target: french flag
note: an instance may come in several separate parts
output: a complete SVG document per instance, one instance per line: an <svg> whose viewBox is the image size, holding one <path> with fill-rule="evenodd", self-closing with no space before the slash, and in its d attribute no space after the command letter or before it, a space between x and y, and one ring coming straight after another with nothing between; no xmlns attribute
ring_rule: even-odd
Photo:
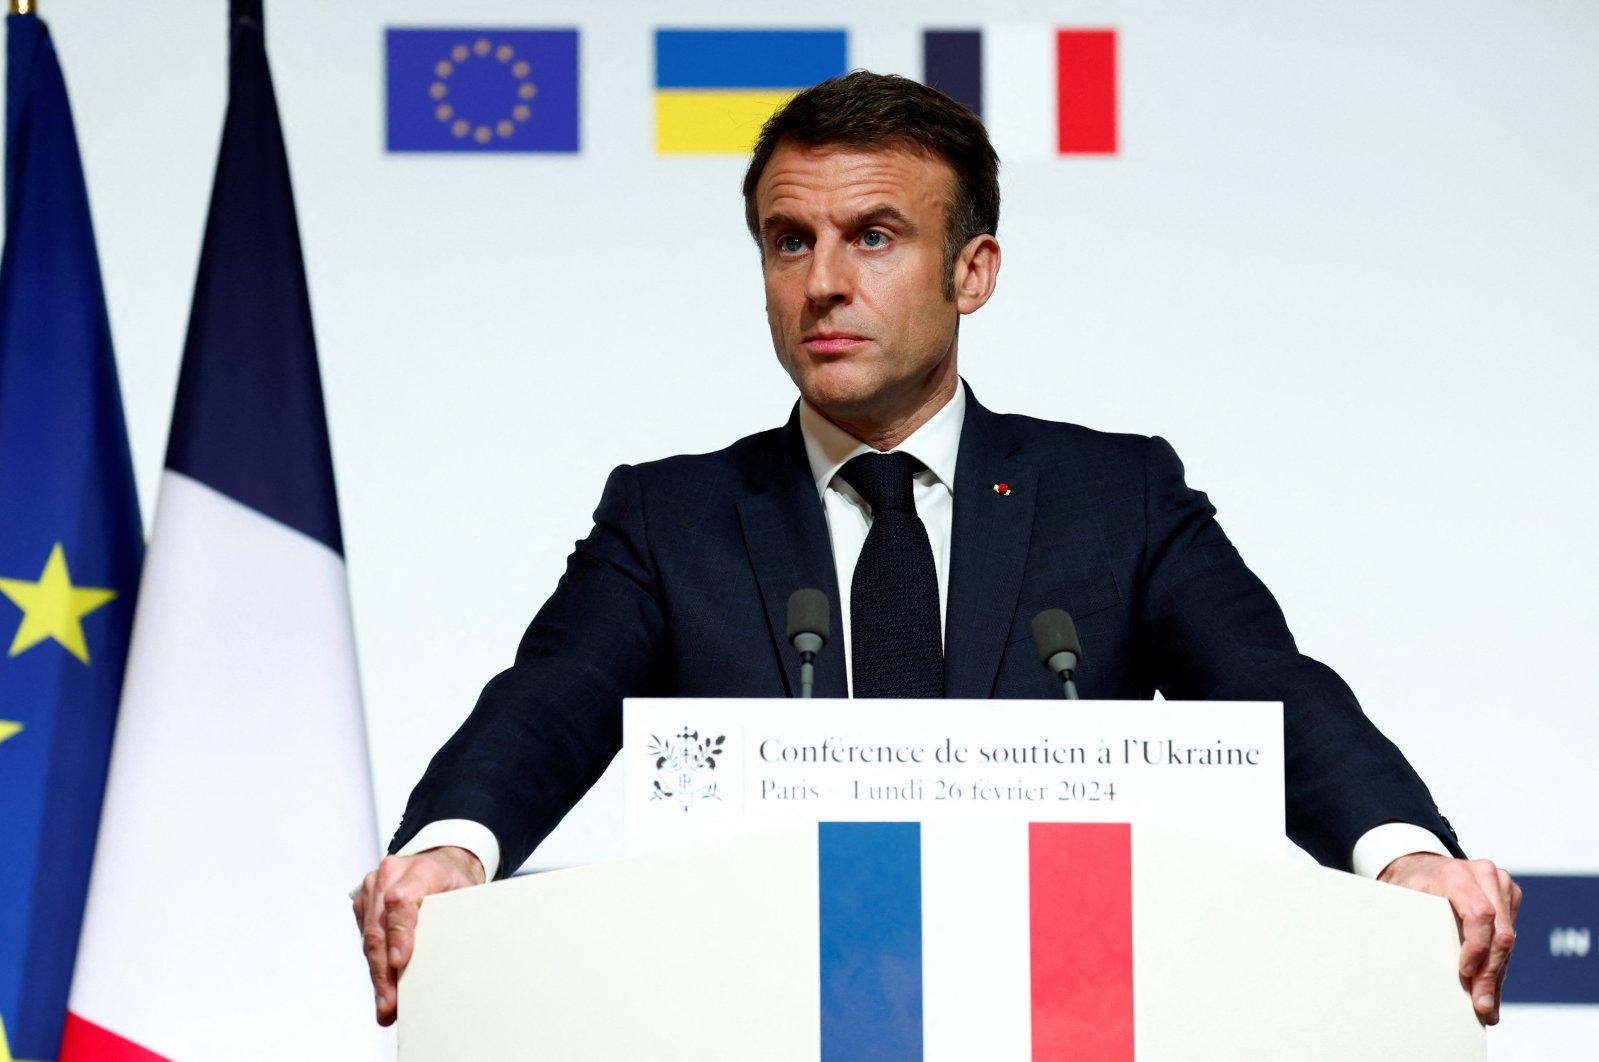
<svg viewBox="0 0 1599 1062"><path fill-rule="evenodd" d="M825 1062L891 1059L901 1062L1023 1062L1132 1062L1134 1048L1131 828L1124 824L1048 823L984 830L924 830L919 823L823 823L818 827L821 1059Z"/></svg>
<svg viewBox="0 0 1599 1062"><path fill-rule="evenodd" d="M983 119L1001 159L1063 155L1115 155L1118 151L1117 32L1113 29L1059 29L1050 27L1001 25L978 30L927 30L923 36L924 82L963 103Z"/></svg>
<svg viewBox="0 0 1599 1062"><path fill-rule="evenodd" d="M260 0L233 0L229 103L154 525L148 548L60 1060L67 1062L319 1058L374 1062L390 1053L387 1035L373 1023L370 990L345 894L379 856L331 454L288 164L265 52Z"/></svg>

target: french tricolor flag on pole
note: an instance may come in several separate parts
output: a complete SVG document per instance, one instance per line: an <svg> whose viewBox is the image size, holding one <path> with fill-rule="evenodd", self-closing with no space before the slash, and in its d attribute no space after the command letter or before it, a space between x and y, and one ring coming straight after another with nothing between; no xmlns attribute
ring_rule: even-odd
<svg viewBox="0 0 1599 1062"><path fill-rule="evenodd" d="M893 1059L902 1062L1025 1062L1130 1062L1134 1058L1131 833L1128 825L1043 823L981 831L924 830L918 823L822 823L818 828L821 1055L823 1062Z"/></svg>
<svg viewBox="0 0 1599 1062"><path fill-rule="evenodd" d="M1117 32L1113 29L1060 29L1044 26L1002 25L976 30L928 30L923 36L924 82L964 103L983 119L1001 159L1061 155L1114 155L1118 150Z"/></svg>
<svg viewBox="0 0 1599 1062"><path fill-rule="evenodd" d="M162 1060L379 1059L388 1045L371 1018L370 991L345 895L379 854L328 433L288 166L265 50L260 0L233 0L229 102L160 492L133 632L61 1062L158 1062Z"/></svg>

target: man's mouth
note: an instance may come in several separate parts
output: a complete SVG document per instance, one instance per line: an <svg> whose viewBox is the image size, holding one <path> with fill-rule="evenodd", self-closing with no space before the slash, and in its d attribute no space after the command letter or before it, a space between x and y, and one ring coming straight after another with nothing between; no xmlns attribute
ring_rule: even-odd
<svg viewBox="0 0 1599 1062"><path fill-rule="evenodd" d="M820 331L806 336L802 341L807 350L816 354L838 354L845 353L868 340L864 337L853 333L834 331Z"/></svg>

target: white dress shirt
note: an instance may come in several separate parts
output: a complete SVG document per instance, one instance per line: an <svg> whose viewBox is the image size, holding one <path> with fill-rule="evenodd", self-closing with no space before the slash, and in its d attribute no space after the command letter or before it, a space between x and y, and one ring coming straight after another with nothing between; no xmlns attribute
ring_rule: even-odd
<svg viewBox="0 0 1599 1062"><path fill-rule="evenodd" d="M831 422L806 400L800 400L799 426L826 518L836 570L843 627L839 640L845 654L846 681L852 685L850 661L850 590L855 566L872 521L870 507L838 473L856 455L876 451ZM949 402L894 450L909 453L927 467L915 477L914 498L932 547L939 588L941 634L945 624L956 465L966 405L963 383ZM1391 823L1375 827L1360 838L1353 852L1353 870L1360 875L1373 879L1394 859L1413 852L1449 853L1429 830L1409 824ZM499 867L499 846L491 831L474 821L454 819L429 823L397 854L408 855L446 845L466 848L479 858L490 881Z"/></svg>

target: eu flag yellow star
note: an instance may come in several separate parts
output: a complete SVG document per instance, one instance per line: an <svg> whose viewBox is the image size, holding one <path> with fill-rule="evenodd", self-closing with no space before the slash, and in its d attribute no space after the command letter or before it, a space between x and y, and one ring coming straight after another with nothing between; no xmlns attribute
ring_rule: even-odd
<svg viewBox="0 0 1599 1062"><path fill-rule="evenodd" d="M0 719L0 743L3 743L24 729L23 724L19 722ZM0 1062L5 1062L4 1058L0 1056Z"/></svg>
<svg viewBox="0 0 1599 1062"><path fill-rule="evenodd" d="M114 599L117 593L107 588L79 587L72 585L62 545L58 542L54 545L37 582L0 578L0 591L23 611L23 618L10 646L9 655L14 657L47 639L53 639L86 665L91 661L81 624L82 618Z"/></svg>
<svg viewBox="0 0 1599 1062"><path fill-rule="evenodd" d="M26 1062L22 1059L13 1059L6 1034L3 1017L0 1017L0 1062Z"/></svg>

